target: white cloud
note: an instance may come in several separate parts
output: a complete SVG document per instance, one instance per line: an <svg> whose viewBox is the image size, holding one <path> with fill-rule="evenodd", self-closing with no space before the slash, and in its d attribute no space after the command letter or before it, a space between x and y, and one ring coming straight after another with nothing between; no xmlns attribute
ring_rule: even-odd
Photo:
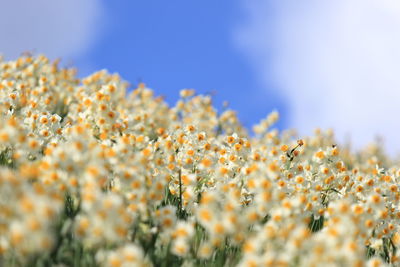
<svg viewBox="0 0 400 267"><path fill-rule="evenodd" d="M99 32L99 27L103 13L100 0L0 0L0 54L2 54L8 59L12 59L17 57L22 53L28 51L36 53L44 53L51 58L56 58L61 57L67 60L75 59L86 51L94 41Z"/></svg>
<svg viewBox="0 0 400 267"><path fill-rule="evenodd" d="M320 0L286 1L243 0L244 18L235 35L237 43L250 59L266 87L278 87L289 102L289 126L298 128L302 134L309 134L315 127L334 128L340 140L349 133L353 143L358 147L374 140L375 135L383 136L391 152L400 150L400 2L396 0L342 0L326 1Z"/></svg>

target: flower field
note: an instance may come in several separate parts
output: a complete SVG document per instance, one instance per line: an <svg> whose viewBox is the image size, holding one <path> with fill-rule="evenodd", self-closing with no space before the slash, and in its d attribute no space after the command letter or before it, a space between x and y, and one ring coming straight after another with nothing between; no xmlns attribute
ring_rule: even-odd
<svg viewBox="0 0 400 267"><path fill-rule="evenodd" d="M82 79L76 78L76 70L61 68L43 56L24 56L14 61L0 63L0 266L248 266L400 266L400 220L399 191L400 167L387 157L377 145L356 153L336 144L332 131L316 130L313 136L297 137L293 131L278 132L270 127L278 120L278 114L273 112L255 126L251 135L241 124L234 111L227 108L218 112L212 105L211 97L196 94L193 90L182 90L176 106L170 107L143 84L128 94L128 85L118 75L100 71Z"/></svg>

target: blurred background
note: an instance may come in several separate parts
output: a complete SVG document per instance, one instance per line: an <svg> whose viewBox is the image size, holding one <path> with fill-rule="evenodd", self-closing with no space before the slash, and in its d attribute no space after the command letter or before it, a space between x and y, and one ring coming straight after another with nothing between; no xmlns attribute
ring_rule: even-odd
<svg viewBox="0 0 400 267"><path fill-rule="evenodd" d="M258 122L274 109L280 111L281 119L277 125L278 129L297 128L300 135L310 134L317 127L334 129L337 137L342 142L350 140L358 149L381 135L390 153L400 151L400 103L400 2L396 0L341 0L329 1L307 0L302 1L290 0L124 0L0 0L0 52L7 59L14 59L24 52L44 53L53 59L62 57L62 66L77 66L81 77L101 69L117 72L134 87L140 82L144 82L159 95L163 95L170 105L174 105L182 88L195 88L197 92L213 94L215 105L220 111L224 100L229 101L229 107L238 111L239 117L245 126L249 127Z"/></svg>

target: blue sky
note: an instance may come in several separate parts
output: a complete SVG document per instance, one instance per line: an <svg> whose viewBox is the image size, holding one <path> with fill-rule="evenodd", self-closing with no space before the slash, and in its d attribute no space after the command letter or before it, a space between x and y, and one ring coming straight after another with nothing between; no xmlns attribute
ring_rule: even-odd
<svg viewBox="0 0 400 267"><path fill-rule="evenodd" d="M400 2L396 0L339 0L331 1L309 0L120 0L0 0L0 52L8 59L13 59L25 51L44 53L51 58L61 57L66 65L78 67L82 76L101 69L120 73L123 78L133 84L143 81L159 95L164 95L169 104L174 105L180 89L193 88L200 93L215 93L214 100L215 106L220 108L223 101L227 100L245 125L249 127L262 119L275 108L280 112L281 118L278 124L279 129L296 128L301 136L311 134L316 127L333 128L340 143L350 139L357 149L382 136L391 152L400 151L400 122L398 116L400 112L400 48Z"/></svg>
<svg viewBox="0 0 400 267"><path fill-rule="evenodd" d="M231 108L237 110L240 118L247 127L256 123L274 109L280 109L283 118L280 122L280 126L284 125L285 111L284 103L276 92L267 92L256 78L250 63L234 43L234 30L243 15L240 9L239 1L225 0L209 0L195 1L179 0L169 1L147 0L145 1L104 1L104 8L107 12L106 19L103 23L104 30L99 39L85 57L80 59L77 64L91 62L92 66L81 74L86 74L94 70L105 68L112 72L119 72L124 79L129 81L134 85L142 80L159 95L164 95L168 103L175 103L177 99L179 90L185 88L194 88L200 93L213 93L215 106L220 108L223 101L228 101Z"/></svg>

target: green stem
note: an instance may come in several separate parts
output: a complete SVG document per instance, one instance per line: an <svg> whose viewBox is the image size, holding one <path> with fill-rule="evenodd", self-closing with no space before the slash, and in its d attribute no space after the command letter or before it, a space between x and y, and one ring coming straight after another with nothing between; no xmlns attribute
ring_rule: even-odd
<svg viewBox="0 0 400 267"><path fill-rule="evenodd" d="M179 198L178 209L179 217L181 217L183 213L183 208L182 191L182 185L181 172L181 168L178 172L179 186Z"/></svg>

